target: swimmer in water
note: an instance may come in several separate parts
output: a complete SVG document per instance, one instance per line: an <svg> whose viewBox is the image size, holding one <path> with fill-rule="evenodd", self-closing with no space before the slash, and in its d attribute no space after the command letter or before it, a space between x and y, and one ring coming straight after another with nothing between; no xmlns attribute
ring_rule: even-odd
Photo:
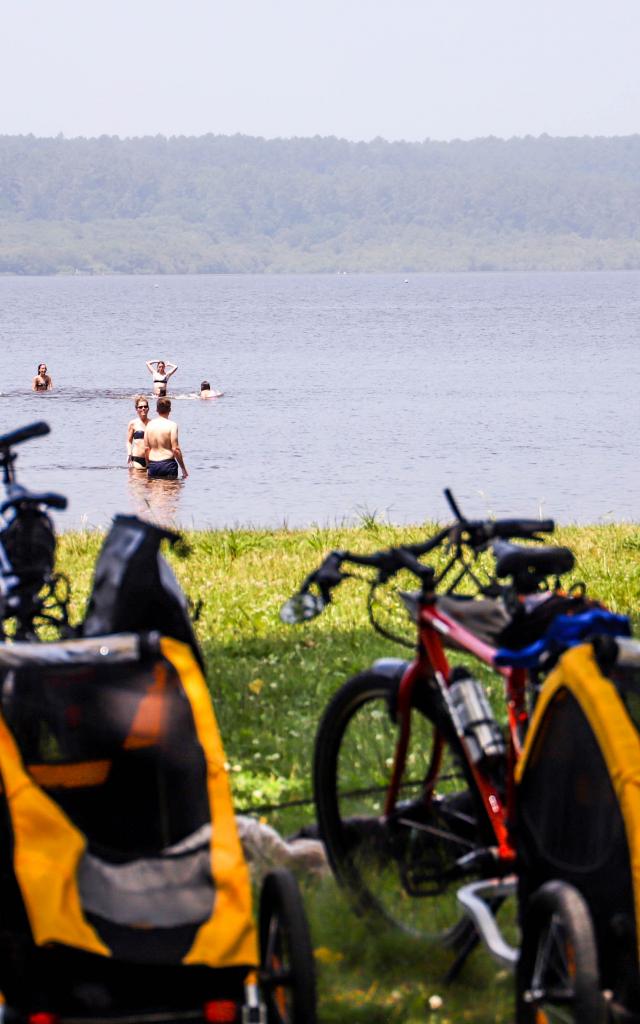
<svg viewBox="0 0 640 1024"><path fill-rule="evenodd" d="M136 395L134 401L138 416L129 422L127 433L127 452L128 468L135 470L146 472L147 468L147 463L145 455L145 430L149 421L149 402L145 396Z"/></svg>
<svg viewBox="0 0 640 1024"><path fill-rule="evenodd" d="M32 382L32 390L41 392L53 389L52 378L48 375L46 364L42 363L38 365L38 371Z"/></svg>
<svg viewBox="0 0 640 1024"><path fill-rule="evenodd" d="M209 399L214 398L221 397L223 393L219 391L212 390L209 381L202 381L200 387L201 388L199 397L202 399Z"/></svg>
<svg viewBox="0 0 640 1024"><path fill-rule="evenodd" d="M178 368L176 364L170 363L166 363L162 360L149 360L146 365L153 377L153 393L158 396L165 396L167 392L168 379L175 373Z"/></svg>

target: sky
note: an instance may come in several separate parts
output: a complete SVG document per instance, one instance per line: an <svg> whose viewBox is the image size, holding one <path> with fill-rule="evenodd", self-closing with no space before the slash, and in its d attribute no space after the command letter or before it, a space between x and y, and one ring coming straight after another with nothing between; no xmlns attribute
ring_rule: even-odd
<svg viewBox="0 0 640 1024"><path fill-rule="evenodd" d="M331 135L360 141L378 137L409 140L552 135L626 135L640 131L640 0L451 0L99 0L1 0L0 49L0 133L46 136L250 134L268 137Z"/></svg>

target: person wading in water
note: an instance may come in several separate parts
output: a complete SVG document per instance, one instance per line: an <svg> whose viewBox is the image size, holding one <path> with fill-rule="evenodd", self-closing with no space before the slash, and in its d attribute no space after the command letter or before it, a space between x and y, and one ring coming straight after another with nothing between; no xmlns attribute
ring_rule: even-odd
<svg viewBox="0 0 640 1024"><path fill-rule="evenodd" d="M178 466L182 471L182 479L186 479L188 475L179 444L177 424L168 417L171 411L171 401L165 397L160 397L157 401L156 406L158 417L148 422L144 433L145 454L149 479L165 479L176 480L178 476Z"/></svg>
<svg viewBox="0 0 640 1024"><path fill-rule="evenodd" d="M48 375L46 364L42 363L38 365L38 371L32 382L32 391L42 391L51 390L53 387L52 378Z"/></svg>
<svg viewBox="0 0 640 1024"><path fill-rule="evenodd" d="M134 402L138 415L128 423L127 446L128 468L146 472L147 466L145 455L145 443L144 439L146 427L149 421L149 403L146 397L139 395L135 397Z"/></svg>

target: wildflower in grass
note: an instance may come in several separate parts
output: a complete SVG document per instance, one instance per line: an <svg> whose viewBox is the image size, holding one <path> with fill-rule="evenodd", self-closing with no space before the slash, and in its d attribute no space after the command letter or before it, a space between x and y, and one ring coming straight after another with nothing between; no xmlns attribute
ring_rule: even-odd
<svg viewBox="0 0 640 1024"><path fill-rule="evenodd" d="M319 963L328 964L338 963L344 959L344 954L338 951L325 947L319 947L314 950L314 957Z"/></svg>
<svg viewBox="0 0 640 1024"><path fill-rule="evenodd" d="M256 696L259 696L265 684L263 680L259 678L254 678L248 685L248 690Z"/></svg>
<svg viewBox="0 0 640 1024"><path fill-rule="evenodd" d="M441 996L437 994L434 994L429 997L428 1002L429 1007L431 1011L436 1011L441 1009L443 1005L443 1000Z"/></svg>

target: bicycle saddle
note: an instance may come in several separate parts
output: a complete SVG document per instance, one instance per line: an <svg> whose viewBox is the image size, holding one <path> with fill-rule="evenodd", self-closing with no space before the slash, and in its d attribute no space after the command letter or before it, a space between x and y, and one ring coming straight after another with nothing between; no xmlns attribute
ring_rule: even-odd
<svg viewBox="0 0 640 1024"><path fill-rule="evenodd" d="M525 546L513 544L506 541L496 541L492 546L496 561L496 577L501 578L511 576L515 578L535 576L541 578L550 575L558 576L572 569L575 562L572 552L567 547L553 546Z"/></svg>

